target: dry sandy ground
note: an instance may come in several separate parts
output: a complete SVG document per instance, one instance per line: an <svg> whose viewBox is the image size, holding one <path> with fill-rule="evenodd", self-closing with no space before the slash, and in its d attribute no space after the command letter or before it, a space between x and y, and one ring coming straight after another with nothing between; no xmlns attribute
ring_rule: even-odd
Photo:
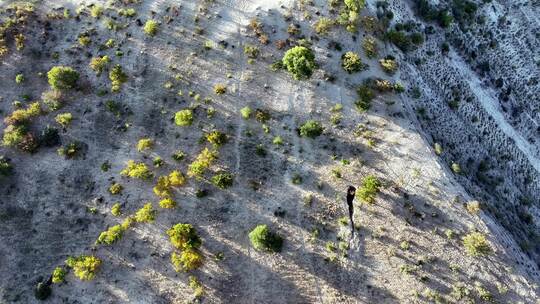
<svg viewBox="0 0 540 304"><path fill-rule="evenodd" d="M79 68L89 89L74 93L64 111L73 112L74 122L62 135L63 141L74 138L88 144L84 157L68 161L57 155L54 149L43 149L31 156L2 147L1 151L12 159L17 173L2 185L0 236L0 296L5 303L34 303L32 288L39 276L46 276L70 255L94 254L104 261L94 281L82 282L69 273L66 283L55 285L49 303L180 303L194 301L187 277L194 274L206 288L203 303L432 303L439 296L451 302L452 286L463 284L472 290L472 297L478 300L478 285L490 291L498 303L535 303L538 296L538 270L524 257L512 238L485 214L470 215L462 205L471 199L437 157L420 133L405 95L386 94L378 97L367 114L355 111L355 86L368 76L385 77L375 60L367 60L370 70L349 76L339 67L341 53L327 48L328 38L313 44L321 70L309 81L298 82L283 72L271 72L267 66L284 53L272 45L260 46L261 54L254 64L248 64L242 46L259 44L245 26L256 15L265 25L273 41L287 37L283 14L290 11L307 35L311 30L295 3L266 1L224 1L208 4L208 18L201 18L202 36L194 34L193 20L200 3L189 1L144 1L134 6L143 22L155 11L155 19L163 20L168 6L181 4L180 15L167 25L164 21L156 38L146 37L133 21L128 28L113 33L90 17L50 22L57 40L28 45L45 53L62 52L59 60L53 62L48 56L34 57L27 51L4 58L0 76L3 114L11 111L10 102L26 91L37 97L46 89L46 81L35 74L59 63ZM213 170L225 169L235 174L234 186L223 191L204 181L191 180L174 194L180 206L173 210L160 209L155 223L138 225L113 246L92 246L100 232L122 220L109 214L114 201L122 202L124 215L132 213L149 200L158 208L151 182L124 179L118 174L130 158L151 164L152 157L160 155L167 164L152 171L162 175L175 168L185 172L190 161L205 146L197 143L203 132L216 128L228 134L229 140L220 150L220 158ZM70 56L62 53L76 43L77 33L96 26L95 42L115 37L125 55L112 60L123 65L130 79L119 93L96 97L96 89L109 86L106 76L97 77L88 67L87 51L93 56L113 51L98 52L95 44ZM189 273L176 273L169 261L173 249L164 231L178 222L193 223L203 240L204 266ZM344 196L347 185L356 185L369 173L382 179L385 184L374 205L356 205L357 234L351 240L348 228L337 223L346 213ZM259 223L267 224L286 239L281 254L258 253L249 245L248 232ZM473 229L488 233L494 252L489 257L473 258L465 255L460 238ZM174 125L171 119L175 112L197 102L186 95L189 90L212 98L211 104L199 104L194 125L185 129ZM272 116L267 134L258 121L242 119L238 111L245 106L266 109ZM325 126L324 135L315 139L299 138L296 128L307 119L319 119ZM346 49L362 53L360 44L341 28L330 36ZM133 112L117 118L104 109L104 101L114 99ZM145 155L136 151L136 141L144 136L156 139L155 149ZM352 133L359 123L373 131L374 147L369 147L366 140ZM337 127L330 123L330 109L337 103L343 104L343 119ZM342 240L350 246L345 255L328 252L324 245ZM125 189L119 198L106 192L112 180L122 183ZM40 10L74 6L72 2L46 1ZM185 150L188 159L176 164L169 156L178 149ZM23 88L12 86L15 75L22 72L29 77ZM212 94L215 83L225 83L229 91L223 97ZM338 79L333 83L322 81L322 69L331 72ZM35 125L53 123L54 113L39 118ZM175 81L170 66L174 65L186 81ZM197 199L194 194L200 187L209 190L209 196ZM272 145L272 138L279 135L286 142L282 147ZM263 144L268 154L264 158L255 153L258 144ZM404 265L417 269L412 275L399 271ZM108 172L102 172L100 166L106 159L112 166ZM201 46L210 39L216 47L207 51ZM207 119L205 109L211 105L217 112ZM174 90L163 89L165 81L174 81ZM343 177L335 178L330 170L340 168ZM444 233L450 228L457 235L449 240ZM293 185L292 178L300 174L303 183ZM229 46L224 49L217 46L219 40L226 40ZM312 205L304 205L304 198L313 195ZM88 213L87 207L97 207L97 214ZM411 247L406 250L399 245L407 240ZM223 252L224 260L215 260L213 256ZM178 89L184 90L184 97L175 96ZM383 48L380 58L392 52ZM127 131L118 131L128 123ZM316 228L319 237L311 237Z"/></svg>

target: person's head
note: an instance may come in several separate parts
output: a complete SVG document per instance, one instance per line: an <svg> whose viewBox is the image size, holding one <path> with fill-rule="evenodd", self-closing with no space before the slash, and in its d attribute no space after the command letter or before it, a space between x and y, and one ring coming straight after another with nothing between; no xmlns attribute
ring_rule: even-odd
<svg viewBox="0 0 540 304"><path fill-rule="evenodd" d="M356 188L353 186L349 186L347 191L348 193L348 195L355 195Z"/></svg>

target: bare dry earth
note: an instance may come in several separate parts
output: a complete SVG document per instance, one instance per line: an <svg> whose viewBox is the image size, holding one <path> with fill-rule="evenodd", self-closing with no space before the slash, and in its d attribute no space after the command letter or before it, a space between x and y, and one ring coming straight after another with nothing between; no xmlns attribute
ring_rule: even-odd
<svg viewBox="0 0 540 304"><path fill-rule="evenodd" d="M1 184L0 223L0 296L5 303L34 303L32 289L39 276L46 276L69 256L93 253L104 261L94 281L81 282L70 273L65 284L55 285L50 303L181 303L192 299L187 277L194 274L205 287L204 303L430 303L427 290L450 300L451 287L458 284L479 284L491 292L499 303L534 303L538 297L538 277L536 267L523 254L512 238L485 214L469 215L461 204L472 199L439 161L422 135L407 105L407 95L379 95L369 113L360 114L354 107L356 85L369 76L385 77L375 60L367 60L370 70L348 76L340 67L341 53L327 48L329 38L313 43L320 69L310 81L298 82L283 72L271 72L267 66L284 54L272 45L260 46L262 52L254 64L248 64L242 46L259 43L245 27L256 14L263 21L272 41L288 37L283 15L290 11L306 36L311 36L310 23L294 5L287 2L285 8L274 2L216 1L199 23L205 33L196 35L193 20L200 4L189 1L145 1L134 6L140 19L173 17L172 23L162 23L157 37L148 38L132 20L118 18L130 26L117 32L107 31L100 21L84 15L80 20L52 20L47 40L42 37L43 23L34 22L29 29L26 49L4 57L0 75L1 108L4 114L12 112L11 102L26 93L38 98L47 88L46 80L35 75L59 64L72 66L82 73L81 90L72 93L68 104L62 111L74 113L74 122L62 135L63 143L75 138L87 144L83 157L69 161L57 155L54 148L42 149L31 155L2 147L0 151L12 159L17 173ZM167 165L152 170L159 176L175 168L184 171L204 145L197 143L202 134L215 128L228 134L229 142L221 148L219 162L211 171L228 170L235 174L234 186L223 191L204 181L191 180L174 195L180 206L173 210L160 209L155 223L138 225L113 246L92 246L100 232L122 220L109 214L113 202L121 201L125 215L133 213L149 200L158 208L151 182L124 179L118 174L130 158L151 164L153 156L161 156ZM373 206L357 205L356 220L361 227L346 253L330 263L325 243L349 238L348 229L337 223L346 213L343 195L348 184L357 185L368 173L378 176L386 185ZM164 231L178 222L193 224L203 239L204 267L187 274L175 272L169 260L173 249ZM91 56L107 54L124 67L130 78L120 93L97 97L97 90L111 86L104 72L99 78L87 67ZM246 234L259 223L267 224L285 238L284 248L278 255L253 251ZM485 258L466 257L459 238L474 228L487 233L495 253ZM324 135L313 140L299 137L296 130L307 119L318 119L326 125ZM270 111L269 133L265 133L259 121L241 119L239 112L245 105ZM195 125L182 128L174 125L172 118L176 111L197 104ZM342 29L333 31L330 38L341 43L344 49L362 53L360 44ZM374 132L375 144L371 149L364 139L354 136L353 131L360 122ZM97 46L113 36L125 55L116 58L113 50L98 51ZM143 137L152 137L157 144L150 154L136 152L136 142ZM78 33L96 27L90 48L75 46ZM39 15L62 6L75 9L72 2L47 1L39 7ZM330 123L331 108L337 103L343 104L343 121L336 127ZM111 99L121 103L123 110L119 118L107 111L103 103ZM32 124L35 129L54 123L55 113L42 116ZM106 191L113 180L126 187L120 197L112 196ZM188 154L187 159L178 164L169 157L180 148ZM223 97L214 95L213 85L224 82L229 90ZM213 100L207 105L186 95L189 90ZM412 276L399 271L402 265L419 266ZM323 82L323 69L337 76L335 83ZM27 76L23 87L13 85L17 73ZM195 198L195 190L203 188L210 192L206 198ZM281 147L272 145L272 139L279 134L286 144ZM268 154L264 158L255 153L258 144L263 144ZM172 5L181 6L179 17L165 9ZM101 172L100 165L107 160L113 165L109 172ZM343 178L334 178L330 170L340 167ZM206 51L202 45L210 39L216 47ZM410 241L410 250L399 249L401 241ZM315 199L310 206L302 202L310 193ZM445 236L447 228L458 234L453 240ZM301 175L302 184L292 184L292 176ZM208 119L206 111L211 106L217 111ZM212 259L219 251L225 255L222 261ZM168 81L175 83L171 91L162 86ZM220 39L229 42L225 49L217 45ZM184 75L185 82L173 79L176 73ZM314 228L320 231L317 239L310 238ZM60 52L59 60L51 59L52 52ZM97 214L88 213L89 206L97 208ZM106 10L105 16L118 15L112 10ZM176 96L180 88L185 97ZM284 215L276 216L276 211L285 211Z"/></svg>

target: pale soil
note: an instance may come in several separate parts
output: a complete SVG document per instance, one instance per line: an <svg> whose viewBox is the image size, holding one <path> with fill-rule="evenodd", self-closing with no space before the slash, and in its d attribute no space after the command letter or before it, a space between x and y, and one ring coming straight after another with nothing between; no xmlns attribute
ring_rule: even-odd
<svg viewBox="0 0 540 304"><path fill-rule="evenodd" d="M368 113L359 113L354 106L356 85L369 76L390 78L381 71L376 60L366 60L371 69L351 76L340 70L340 52L327 48L328 38L313 45L320 68L310 81L297 82L284 72L272 72L267 66L284 54L272 45L261 46L245 26L257 14L267 29L277 28L270 40L287 38L283 14L295 5L290 2L226 0L208 6L208 19L202 18L203 36L193 35L196 2L181 1L180 16L169 24L163 23L157 36L149 39L135 23L115 34L100 26L95 40L103 41L115 35L125 56L116 58L112 50L98 52L94 45L72 56L61 53L75 43L78 32L94 26L93 19L51 21L57 40L43 45L28 43L44 52L61 51L60 60L51 62L49 57L26 59L29 53L16 53L4 59L0 74L1 108L4 114L11 112L10 102L29 90L36 97L47 88L46 80L34 75L60 63L80 69L89 91L75 92L62 112L72 111L75 122L61 135L64 143L69 138L84 141L88 146L84 157L66 161L51 148L29 155L2 147L0 151L12 159L17 173L2 185L0 235L0 299L7 303L34 303L32 289L39 276L46 276L70 255L94 254L104 261L94 281L82 282L69 273L66 283L55 285L49 303L181 303L193 300L187 277L194 274L205 287L204 303L432 303L426 296L415 296L431 289L450 301L451 286L462 283L472 288L480 283L501 303L534 303L538 297L538 270L521 251L511 236L486 214L470 215L462 204L475 198L467 193L433 151L419 127L406 94L379 95ZM127 179L118 175L129 158L151 164L153 156L161 156L167 165L153 170L157 176L179 168L182 172L204 146L196 142L202 134L215 128L228 134L229 142L220 148L220 159L211 171L225 169L235 174L234 186L223 191L204 181L191 180L174 194L180 206L173 210L160 209L155 223L138 225L112 246L92 246L100 232L117 223L149 201L159 210L152 188L155 183ZM176 273L170 263L171 245L164 231L178 222L193 223L203 240L204 266L189 273ZM347 185L358 185L363 177L373 173L385 184L374 205L357 204L355 216L360 228L351 240L348 227L339 225L338 219L346 215L344 196ZM96 90L110 85L105 73L98 78L87 66L86 50L94 55L106 53L123 66L130 78L120 93L97 97ZM283 250L277 254L258 252L250 246L247 234L259 223L267 224L285 238ZM487 234L494 251L489 257L473 258L465 255L460 238L474 228ZM213 99L209 105L200 103L193 126L180 128L171 121L175 112L197 102L186 95L189 90ZM154 10L158 19L169 14L164 10L178 1L145 1L135 6L143 23ZM255 119L243 120L238 111L247 105L270 111L269 135ZM318 119L325 125L324 135L315 139L299 138L296 128L307 119ZM346 256L330 262L325 243L343 238L351 245ZM360 43L352 41L349 34L341 29L333 31L331 38L341 43L344 51L352 50L362 54ZM105 110L104 102L110 98L120 102L133 112L118 118ZM352 133L360 122L373 131L375 147L369 148L366 140ZM242 48L247 44L259 45L261 54L254 64L248 64ZM143 137L155 138L156 146L150 153L136 152L136 142ZM331 108L337 103L343 104L343 119L338 127L330 123ZM111 196L107 190L113 179L126 187L121 196ZM109 211L115 200L123 204L123 217L113 217ZM178 148L187 152L187 159L177 164L169 157ZM23 87L13 87L14 76L22 71L29 78ZM292 10L304 33L311 32L300 11ZM217 97L212 91L215 83L227 84L228 93ZM413 275L400 273L401 265L414 265L423 263ZM39 118L34 125L54 124L54 113ZM175 65L187 81L176 81L168 65ZM45 9L73 5L69 2L46 1ZM338 77L334 84L322 80L323 69ZM268 154L264 158L255 154L257 144L263 144ZM278 135L284 139L284 147L272 146L272 139ZM100 165L107 159L113 166L107 173L101 172ZM197 188L210 190L206 198L195 198ZM213 50L205 51L202 46L207 39L215 42ZM207 118L204 109L211 106L217 110L213 118ZM174 90L163 89L163 83L170 80L176 85ZM341 168L341 179L331 176L334 168ZM302 176L302 184L291 183L296 173ZM457 236L448 240L445 231L451 228ZM410 241L409 250L400 249L401 241ZM305 196L314 196L312 205L304 205ZM217 41L226 40L230 45L222 50ZM225 258L220 262L212 257L221 251ZM313 228L320 231L318 238L311 239ZM382 49L380 57L394 52L387 48ZM88 213L87 207L97 207L97 214ZM177 89L183 89L184 97L175 97ZM351 160L349 165L341 165L341 159ZM129 122L127 132L118 130ZM92 200L102 195L103 203ZM395 80L408 75L397 73ZM283 217L274 213L284 209ZM508 290L499 293L498 285Z"/></svg>

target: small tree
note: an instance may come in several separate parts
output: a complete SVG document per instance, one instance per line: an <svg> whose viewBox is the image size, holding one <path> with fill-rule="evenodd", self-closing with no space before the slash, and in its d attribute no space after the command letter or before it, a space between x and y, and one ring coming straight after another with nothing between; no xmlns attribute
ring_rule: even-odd
<svg viewBox="0 0 540 304"><path fill-rule="evenodd" d="M489 243L486 239L485 235L479 232L471 232L463 238L463 244L468 255L473 256L481 256L489 254L491 251L491 247Z"/></svg>
<svg viewBox="0 0 540 304"><path fill-rule="evenodd" d="M306 79L310 78L313 73L313 71L316 67L315 61L315 57L312 51L305 47L301 46L297 46L288 50L285 54L282 60L283 64L296 80Z"/></svg>
<svg viewBox="0 0 540 304"><path fill-rule="evenodd" d="M79 78L79 73L70 67L62 66L55 66L47 73L49 85L54 89L63 90L70 89L74 88Z"/></svg>
<svg viewBox="0 0 540 304"><path fill-rule="evenodd" d="M320 136L324 130L322 126L318 121L312 120L307 120L300 128L300 135L304 137L308 137L313 138Z"/></svg>
<svg viewBox="0 0 540 304"><path fill-rule="evenodd" d="M282 237L270 231L267 225L259 225L253 229L249 234L249 238L253 247L258 250L273 252L280 252L282 247L283 241Z"/></svg>
<svg viewBox="0 0 540 304"><path fill-rule="evenodd" d="M373 203L375 199L376 194L380 191L379 189L381 185L380 181L374 176L372 175L368 175L370 176L367 176L363 179L362 184L358 192L359 196L364 202L369 203Z"/></svg>

